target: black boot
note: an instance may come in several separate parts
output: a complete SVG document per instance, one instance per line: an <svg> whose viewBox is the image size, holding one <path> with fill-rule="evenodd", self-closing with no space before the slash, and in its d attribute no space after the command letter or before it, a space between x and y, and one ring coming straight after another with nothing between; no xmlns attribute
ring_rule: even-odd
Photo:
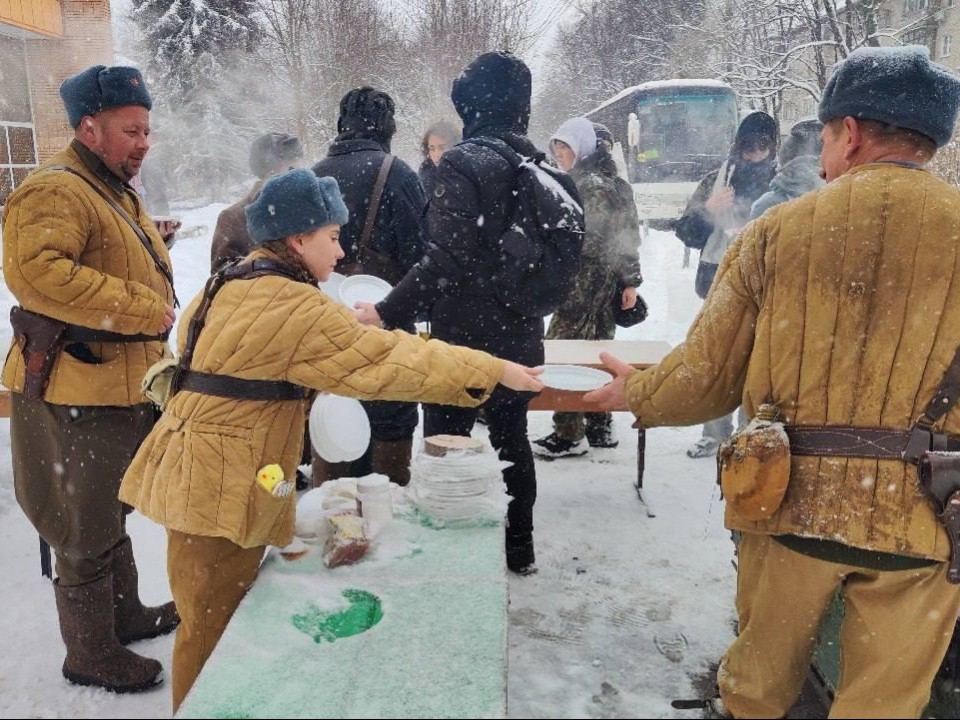
<svg viewBox="0 0 960 720"><path fill-rule="evenodd" d="M512 534L507 527L506 534L506 561L509 570L519 575L524 576L535 574L538 570L535 563L535 556L533 539L530 533Z"/></svg>
<svg viewBox="0 0 960 720"><path fill-rule="evenodd" d="M111 564L113 583L113 599L116 637L121 644L125 645L135 641L153 638L167 634L176 629L180 621L174 602L170 601L160 606L151 607L145 606L140 601L138 589L138 573L129 537L114 549Z"/></svg>
<svg viewBox="0 0 960 720"><path fill-rule="evenodd" d="M67 652L62 669L63 676L73 684L100 687L115 693L138 692L154 687L162 681L162 666L158 661L140 656L119 644L115 634L113 603L112 578L108 577L77 587L64 587L55 581L54 586L61 633Z"/></svg>

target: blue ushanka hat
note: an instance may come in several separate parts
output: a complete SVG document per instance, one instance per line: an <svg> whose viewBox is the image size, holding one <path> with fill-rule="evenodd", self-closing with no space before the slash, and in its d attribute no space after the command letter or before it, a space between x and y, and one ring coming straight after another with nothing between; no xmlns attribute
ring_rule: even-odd
<svg viewBox="0 0 960 720"><path fill-rule="evenodd" d="M348 221L349 214L341 196L337 182L333 177L318 177L309 169L295 169L267 180L256 200L245 207L248 231L252 239L259 244L314 230L325 225L333 224L344 225Z"/></svg>
<svg viewBox="0 0 960 720"><path fill-rule="evenodd" d="M837 65L824 91L818 113L822 122L849 116L859 119L876 121L918 132L930 138L940 147L948 143L952 136L960 105L960 80L947 68L930 61L929 50L926 46L905 46L907 47L859 48Z"/></svg>
<svg viewBox="0 0 960 720"><path fill-rule="evenodd" d="M60 87L60 95L66 109L71 127L76 128L84 116L93 115L111 108L129 105L141 105L149 111L152 107L152 100L140 71L132 67L95 65L64 80Z"/></svg>

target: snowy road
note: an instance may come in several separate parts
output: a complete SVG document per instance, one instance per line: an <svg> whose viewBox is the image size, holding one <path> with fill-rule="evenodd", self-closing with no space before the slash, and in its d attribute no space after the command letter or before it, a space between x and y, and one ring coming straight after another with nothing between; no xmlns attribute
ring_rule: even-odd
<svg viewBox="0 0 960 720"><path fill-rule="evenodd" d="M722 507L714 480L714 462L688 459L683 450L700 435L697 428L655 430L648 433L646 483L658 516L648 519L630 483L635 476L635 436L623 414L615 422L622 446L575 459L538 464L539 496L535 514L539 575L510 579L509 705L510 717L694 717L670 708L672 698L695 696L690 677L703 673L731 641L735 577L730 562L732 545L722 526ZM37 537L17 508L13 494L7 426L5 420L0 428L0 543L3 547L0 594L0 717L89 718L169 717L169 686L136 696L118 696L70 686L59 675L63 655L51 588L39 573ZM682 247L673 236L655 232L640 251L645 282L641 290L651 309L649 321L622 336L679 342L699 305L692 291L695 268L681 269ZM206 233L179 242L173 252L179 295L186 300L200 290L208 266L210 233L220 205L184 213L185 225L205 225ZM136 514L128 522L140 568L143 598L154 603L168 599L164 531ZM173 642L169 637L137 644L136 651L156 657L169 669ZM531 437L549 433L550 414L532 413Z"/></svg>

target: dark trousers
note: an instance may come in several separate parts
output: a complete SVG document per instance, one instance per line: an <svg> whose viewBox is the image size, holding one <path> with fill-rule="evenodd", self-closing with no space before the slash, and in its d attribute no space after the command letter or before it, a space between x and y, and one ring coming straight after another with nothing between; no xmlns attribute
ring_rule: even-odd
<svg viewBox="0 0 960 720"><path fill-rule="evenodd" d="M370 422L372 440L391 442L412 439L419 421L419 415L416 403L389 401L361 401Z"/></svg>
<svg viewBox="0 0 960 720"><path fill-rule="evenodd" d="M533 512L537 491L535 466L527 429L527 413L532 394L512 391L500 385L496 388L487 402L482 406L487 420L491 442L501 460L513 464L502 472L508 493L512 499L508 507L506 537L507 564L512 569L519 569L534 562L533 523ZM463 338L446 340L453 343L486 351L503 358L531 366L541 365L544 360L542 336L514 338ZM432 405L424 405L424 437L441 434L469 436L476 421L479 409ZM446 339L436 333L438 339Z"/></svg>
<svg viewBox="0 0 960 720"><path fill-rule="evenodd" d="M61 586L77 586L100 579L110 571L113 549L126 540L125 517L132 509L117 498L121 480L137 449L153 427L156 417L154 407L148 404L126 407L62 406L25 398L19 393L13 393L10 429L16 497L20 506L40 535L52 548L56 557L56 572Z"/></svg>

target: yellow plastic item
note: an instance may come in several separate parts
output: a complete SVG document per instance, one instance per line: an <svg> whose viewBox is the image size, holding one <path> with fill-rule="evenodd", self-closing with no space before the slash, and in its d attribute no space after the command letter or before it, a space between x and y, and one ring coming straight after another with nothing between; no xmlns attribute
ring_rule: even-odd
<svg viewBox="0 0 960 720"><path fill-rule="evenodd" d="M257 473L257 482L268 492L273 493L275 488L284 481L284 474L282 468L277 464L269 464L260 469Z"/></svg>

